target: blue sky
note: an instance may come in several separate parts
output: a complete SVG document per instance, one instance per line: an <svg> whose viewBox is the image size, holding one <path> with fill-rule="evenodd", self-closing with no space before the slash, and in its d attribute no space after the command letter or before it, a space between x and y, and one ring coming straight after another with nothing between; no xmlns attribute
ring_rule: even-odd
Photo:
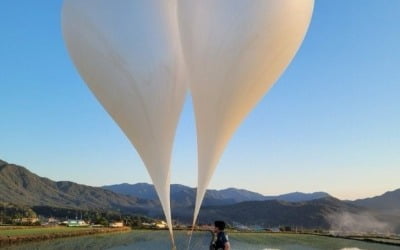
<svg viewBox="0 0 400 250"><path fill-rule="evenodd" d="M277 83L247 118L229 143L211 183L210 188L240 187L266 194L277 194L295 191L311 192L323 190L344 199L372 196L400 187L400 14L400 0L316 0L313 19L308 34L296 57ZM68 180L90 185L99 185L120 183L150 182L149 177L138 155L118 127L99 104L81 79L68 56L61 34L60 21L61 1L1 0L0 8L0 159L25 166L37 174L56 180ZM194 119L189 97L177 131L172 164L172 182L196 186L196 143Z"/></svg>

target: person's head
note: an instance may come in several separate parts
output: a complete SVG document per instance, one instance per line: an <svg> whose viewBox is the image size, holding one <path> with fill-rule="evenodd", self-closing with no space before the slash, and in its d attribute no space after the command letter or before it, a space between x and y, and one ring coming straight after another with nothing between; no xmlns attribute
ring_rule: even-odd
<svg viewBox="0 0 400 250"><path fill-rule="evenodd" d="M215 221L214 224L216 230L219 231L223 231L225 228L225 222L223 221Z"/></svg>

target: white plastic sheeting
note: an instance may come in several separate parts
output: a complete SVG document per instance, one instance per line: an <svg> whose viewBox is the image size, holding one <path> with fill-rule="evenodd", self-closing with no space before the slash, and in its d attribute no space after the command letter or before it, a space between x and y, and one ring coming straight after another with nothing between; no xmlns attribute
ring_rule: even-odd
<svg viewBox="0 0 400 250"><path fill-rule="evenodd" d="M205 192L222 154L229 140L244 118L276 81L293 58L303 39L311 19L314 0L178 0L178 16L184 57L188 73L196 120L198 145L198 181L196 202L193 221L195 223Z"/></svg>
<svg viewBox="0 0 400 250"><path fill-rule="evenodd" d="M183 74L182 54L176 13L177 7L174 0L65 0L62 15L62 25L64 37L70 54L82 77L100 102L124 132L139 153L150 175L161 202L173 242L170 205L170 160L173 141L186 90L186 83L182 80Z"/></svg>

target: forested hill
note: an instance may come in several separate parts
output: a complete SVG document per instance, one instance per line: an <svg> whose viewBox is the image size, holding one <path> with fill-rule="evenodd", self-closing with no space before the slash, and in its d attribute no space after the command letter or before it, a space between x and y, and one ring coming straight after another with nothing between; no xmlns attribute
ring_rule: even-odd
<svg viewBox="0 0 400 250"><path fill-rule="evenodd" d="M0 164L0 201L25 206L45 206L78 209L94 209L131 211L132 212L145 210L149 208L154 208L158 207L158 201L140 199L135 197L118 194L101 188L82 185L67 181L62 181L56 182L49 179L41 177L31 172L23 167L1 161Z"/></svg>

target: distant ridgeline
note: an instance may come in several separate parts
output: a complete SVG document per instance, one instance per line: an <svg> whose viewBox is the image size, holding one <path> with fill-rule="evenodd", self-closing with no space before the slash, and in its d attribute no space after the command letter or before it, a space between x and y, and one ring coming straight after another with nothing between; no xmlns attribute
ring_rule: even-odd
<svg viewBox="0 0 400 250"><path fill-rule="evenodd" d="M23 167L8 163L0 160L0 223L5 223L19 217L36 216L56 217L60 219L82 217L91 219L105 217L111 220L127 216L139 216L141 220L162 219L163 213L153 186L145 183L131 184L123 184L100 187L93 187L66 181L57 182L38 176ZM367 199L352 201L342 201L322 192L307 194L299 192L276 196L266 196L243 189L230 188L222 190L208 190L199 217L199 223L209 223L217 219L225 220L231 225L255 225L261 227L275 227L281 225L286 225L294 227L330 229L331 225L332 215L366 213L380 221L400 221L400 189L386 193L384 195ZM179 223L190 223L192 218L196 189L176 184L171 186L171 204L173 208L173 219ZM400 231L399 224L392 227Z"/></svg>

